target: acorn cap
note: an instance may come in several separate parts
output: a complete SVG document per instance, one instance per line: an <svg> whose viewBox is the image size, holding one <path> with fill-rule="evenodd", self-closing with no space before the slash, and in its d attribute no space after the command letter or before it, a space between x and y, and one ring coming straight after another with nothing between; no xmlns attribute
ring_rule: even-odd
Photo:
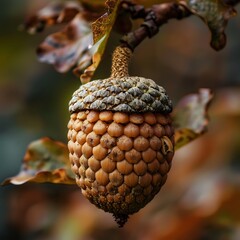
<svg viewBox="0 0 240 240"><path fill-rule="evenodd" d="M69 104L69 111L72 113L84 110L96 110L100 111L105 110L117 111L130 113L149 112L149 111L159 113L170 113L172 110L172 103L167 94L164 88L156 84L153 80L135 76L133 77L126 76L121 78L113 77L107 79L101 80L96 80L80 86L80 88L74 92L73 96Z"/></svg>

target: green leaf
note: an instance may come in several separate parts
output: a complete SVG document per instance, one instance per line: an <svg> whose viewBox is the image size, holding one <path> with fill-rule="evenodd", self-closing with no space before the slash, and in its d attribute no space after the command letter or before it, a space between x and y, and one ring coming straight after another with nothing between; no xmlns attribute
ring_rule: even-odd
<svg viewBox="0 0 240 240"><path fill-rule="evenodd" d="M28 182L34 182L41 183L46 182L66 184L75 184L74 176L72 172L70 167L70 163L68 155L69 153L66 145L60 142L52 140L49 138L42 138L42 139L32 142L28 147L25 155L23 161L20 172L15 176L5 180L1 185L12 184L19 185Z"/></svg>
<svg viewBox="0 0 240 240"><path fill-rule="evenodd" d="M92 51L90 50L92 53L92 63L84 72L81 76L80 78L82 82L82 83L86 83L90 81L94 73L100 62L106 47L108 40L116 19L119 5L121 1L119 0L107 0L105 4L106 4L107 8L107 12L104 14L94 22L92 23L93 39L93 43L94 43ZM79 72L79 67L75 68L75 72Z"/></svg>
<svg viewBox="0 0 240 240"><path fill-rule="evenodd" d="M208 26L211 32L211 44L212 48L216 50L220 50L225 47L226 43L226 36L224 32L226 26L229 18L237 14L233 7L225 5L221 0L186 0L184 1L180 1L180 3L187 7L192 13L200 17Z"/></svg>
<svg viewBox="0 0 240 240"><path fill-rule="evenodd" d="M173 115L174 122L175 128L175 148L176 150L183 146L192 141L203 134L207 131L208 122L208 117L207 112L211 101L213 97L212 92L208 89L200 89L198 94L191 94L186 96L181 100L179 102L175 108Z"/></svg>

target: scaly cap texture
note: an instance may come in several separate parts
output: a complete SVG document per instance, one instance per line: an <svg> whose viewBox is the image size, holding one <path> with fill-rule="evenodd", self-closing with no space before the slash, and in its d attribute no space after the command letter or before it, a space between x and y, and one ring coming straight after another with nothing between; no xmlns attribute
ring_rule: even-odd
<svg viewBox="0 0 240 240"><path fill-rule="evenodd" d="M117 111L130 113L145 112L168 113L172 112L172 103L167 94L164 88L156 84L153 80L140 77L128 77L116 78L112 77L107 79L101 80L96 80L80 86L80 88L74 92L73 96L69 104L69 111L72 113L77 112L83 110L99 110L97 111L106 110Z"/></svg>

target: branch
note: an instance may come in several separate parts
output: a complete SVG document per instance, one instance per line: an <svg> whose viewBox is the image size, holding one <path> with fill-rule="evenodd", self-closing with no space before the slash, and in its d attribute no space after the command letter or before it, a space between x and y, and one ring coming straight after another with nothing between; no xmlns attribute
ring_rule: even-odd
<svg viewBox="0 0 240 240"><path fill-rule="evenodd" d="M146 9L139 5L135 5L131 4L127 6L128 2L124 2L123 7L127 9L131 14L133 18L144 18L144 21L139 28L134 31L127 34L121 40L122 44L128 47L133 50L147 37L151 38L158 33L160 26L166 23L170 19L179 19L185 18L191 15L191 12L185 7L179 4L173 3L168 3L153 5L150 9Z"/></svg>
<svg viewBox="0 0 240 240"><path fill-rule="evenodd" d="M161 26L171 19L176 19L180 20L187 17L191 16L192 12L186 7L180 3L174 3L172 2L154 5L150 8L146 9L141 5L136 5L128 1L123 1L122 6L126 11L130 12L132 18L134 19L143 17L144 21L139 28L134 31L127 34L121 40L123 46L127 46L133 51L144 39L148 37L150 38L157 34ZM231 6L238 4L240 0L223 0L224 3Z"/></svg>

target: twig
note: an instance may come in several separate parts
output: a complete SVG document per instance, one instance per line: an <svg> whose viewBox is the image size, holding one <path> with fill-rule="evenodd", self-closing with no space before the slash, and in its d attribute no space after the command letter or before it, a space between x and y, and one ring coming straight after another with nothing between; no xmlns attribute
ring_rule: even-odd
<svg viewBox="0 0 240 240"><path fill-rule="evenodd" d="M154 5L150 8L146 9L141 5L136 5L129 1L123 1L122 6L124 9L130 13L133 19L139 18L143 18L144 21L139 28L134 31L127 34L121 40L123 46L129 47L132 51L147 37L151 38L153 36L158 33L159 29L163 24L167 23L168 20L173 19L177 19L179 20L188 17L192 14L190 10L180 3L166 3ZM238 4L240 0L223 0L224 3L231 6Z"/></svg>
<svg viewBox="0 0 240 240"><path fill-rule="evenodd" d="M185 18L191 15L191 12L187 8L182 5L174 3L166 3L162 4L153 5L150 9L145 9L139 5L134 5L130 4L128 9L130 13L133 18L144 18L144 21L139 28L134 31L127 34L121 40L122 44L128 47L133 50L147 37L151 38L153 36L158 33L160 26L166 23L170 19L180 19ZM127 2L123 3L127 5Z"/></svg>

